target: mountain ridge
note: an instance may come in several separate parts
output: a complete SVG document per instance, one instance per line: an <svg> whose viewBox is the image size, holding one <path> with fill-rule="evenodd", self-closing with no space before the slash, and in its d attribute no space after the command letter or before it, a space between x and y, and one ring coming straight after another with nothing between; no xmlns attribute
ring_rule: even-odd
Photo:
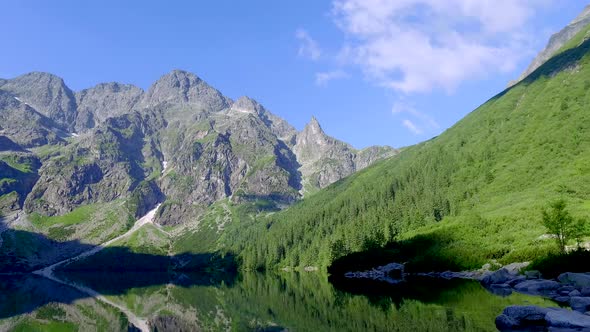
<svg viewBox="0 0 590 332"><path fill-rule="evenodd" d="M60 241L78 239L97 244L124 231L132 221L161 202L155 218L156 223L170 227L196 229L213 204L228 202L235 206L259 206L255 209L279 210L377 160L394 156L398 151L387 146L367 149L361 154L348 145L322 133L323 146L309 144L304 147L297 139L302 133L249 96L232 100L194 74L180 70L173 70L159 78L145 91L133 85L114 82L103 83L78 91L70 90L62 79L49 73L34 72L3 81L0 88L0 215L11 215L11 225L38 232ZM317 158L307 161L305 153L316 153ZM318 150L331 152L323 156Z"/></svg>
<svg viewBox="0 0 590 332"><path fill-rule="evenodd" d="M509 82L508 87L512 86L523 80L541 66L559 51L563 46L583 29L587 27L590 22L590 6L588 4L580 14L565 27L558 32L552 35L546 46L535 58L529 66L516 80Z"/></svg>

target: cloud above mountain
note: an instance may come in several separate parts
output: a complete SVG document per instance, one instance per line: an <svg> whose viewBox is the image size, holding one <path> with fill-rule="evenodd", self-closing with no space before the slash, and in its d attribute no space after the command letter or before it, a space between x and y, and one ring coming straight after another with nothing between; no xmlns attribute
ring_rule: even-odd
<svg viewBox="0 0 590 332"><path fill-rule="evenodd" d="M537 9L548 5L549 0L398 0L337 0L333 2L332 18L346 36L346 41L342 48L340 58L349 63L359 66L368 77L379 85L406 94L442 89L451 92L462 82L496 72L508 72L514 70L517 63L532 52L530 35L527 31L527 24Z"/></svg>

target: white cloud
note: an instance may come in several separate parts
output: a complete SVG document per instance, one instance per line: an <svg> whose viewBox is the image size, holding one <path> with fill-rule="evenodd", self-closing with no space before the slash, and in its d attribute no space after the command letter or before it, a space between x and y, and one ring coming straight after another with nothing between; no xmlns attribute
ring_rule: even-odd
<svg viewBox="0 0 590 332"><path fill-rule="evenodd" d="M451 92L462 82L496 72L509 72L515 69L518 62L531 53L530 36L527 32L529 19L540 8L553 0L333 0L333 16L336 23L347 36L347 44L342 46L341 58L360 67L369 77L380 85L403 93L426 92L439 88Z"/></svg>
<svg viewBox="0 0 590 332"><path fill-rule="evenodd" d="M313 60L317 60L322 56L322 52L318 44L309 34L306 30L302 29L298 29L296 32L295 37L299 40L300 44L298 51L299 56L305 57Z"/></svg>
<svg viewBox="0 0 590 332"><path fill-rule="evenodd" d="M405 127L414 133L414 134L419 135L423 133L423 130L414 124L411 120L405 119L404 119L402 123Z"/></svg>
<svg viewBox="0 0 590 332"><path fill-rule="evenodd" d="M423 134L425 129L431 130L435 130L440 128L440 126L434 118L427 114L422 112L418 111L413 104L404 100L397 100L392 107L392 113L395 115L403 115L407 117L410 116L415 120L413 121L406 118L402 122L403 125L414 133L417 134Z"/></svg>
<svg viewBox="0 0 590 332"><path fill-rule="evenodd" d="M341 70L333 70L335 71L324 72L320 72L316 73L316 79L315 81L317 85L321 86L325 86L329 82L333 80L344 79L349 77L348 73L345 72Z"/></svg>

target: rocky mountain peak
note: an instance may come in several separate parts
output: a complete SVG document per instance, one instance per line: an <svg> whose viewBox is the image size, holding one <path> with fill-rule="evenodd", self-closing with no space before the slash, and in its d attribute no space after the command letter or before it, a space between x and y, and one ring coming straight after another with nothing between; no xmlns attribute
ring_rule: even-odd
<svg viewBox="0 0 590 332"><path fill-rule="evenodd" d="M326 135L321 126L319 122L315 116L312 116L311 120L308 123L305 127L303 131L303 133L307 136L316 136L314 137L321 136L326 136Z"/></svg>
<svg viewBox="0 0 590 332"><path fill-rule="evenodd" d="M156 203L161 192L171 201L188 203L166 205L159 218L162 223L195 220L207 205L228 197L237 202L266 198L282 207L300 198L302 193L322 188L387 155L387 151L377 148L361 155L349 145L326 135L315 116L300 133L286 121L268 110L253 98L242 97L234 102L191 72L175 70L163 76L145 92L136 86L117 83L102 83L74 94L58 76L42 73L33 73L0 82L0 149L20 150L51 145L51 154L43 156L43 168L33 175L38 180L32 188L23 189L20 202L17 207L47 215L66 213L82 205L104 203L141 194L150 197L146 202ZM0 187L0 196L11 192L13 187ZM146 209L138 207L134 214Z"/></svg>
<svg viewBox="0 0 590 332"><path fill-rule="evenodd" d="M259 114L264 113L264 108L255 100L246 96L244 96L237 99L233 104L231 108L232 111L244 113Z"/></svg>
<svg viewBox="0 0 590 332"><path fill-rule="evenodd" d="M75 98L73 92L67 87L62 79L52 74L41 72L31 72L6 81L1 87L1 89L8 92L34 108L38 112L48 117L64 129L70 130L73 127L77 112Z"/></svg>
<svg viewBox="0 0 590 332"><path fill-rule="evenodd" d="M78 107L78 115L75 128L78 132L88 128L93 128L98 124L103 122L108 118L124 114L130 111L141 98L144 93L142 89L133 85L112 82L110 83L101 83L92 88L86 89L76 93L76 100Z"/></svg>
<svg viewBox="0 0 590 332"><path fill-rule="evenodd" d="M230 107L232 101L223 95L204 81L192 73L180 70L174 70L163 76L150 87L142 102L142 106L146 107L155 105L166 102L172 104L189 104L208 111L219 111Z"/></svg>

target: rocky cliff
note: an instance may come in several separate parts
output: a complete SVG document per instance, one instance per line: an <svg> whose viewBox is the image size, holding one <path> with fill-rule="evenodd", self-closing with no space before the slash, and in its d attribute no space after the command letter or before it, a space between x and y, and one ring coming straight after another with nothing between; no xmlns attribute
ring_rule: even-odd
<svg viewBox="0 0 590 332"><path fill-rule="evenodd" d="M163 202L157 217L161 224L177 225L197 220L208 206L222 199L229 199L235 203L263 201L278 209L301 199L303 195L324 187L378 160L394 155L397 151L388 147L374 147L359 151L344 143L326 135L315 118L300 132L251 98L243 97L233 101L192 73L175 70L163 76L146 91L132 85L116 83L105 83L77 92L70 90L61 78L45 73L32 73L0 81L0 164L2 168L0 193L4 214L22 208L28 215L61 216L83 207L120 201L125 202L131 216L137 216L159 202Z"/></svg>

